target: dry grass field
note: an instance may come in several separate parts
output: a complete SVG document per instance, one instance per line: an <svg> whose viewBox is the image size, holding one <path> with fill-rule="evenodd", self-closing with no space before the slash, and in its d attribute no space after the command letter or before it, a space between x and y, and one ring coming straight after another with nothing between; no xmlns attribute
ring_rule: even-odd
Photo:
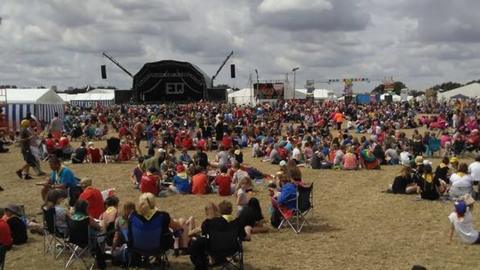
<svg viewBox="0 0 480 270"><path fill-rule="evenodd" d="M452 204L448 202L434 202L418 201L415 196L394 195L382 193L400 168L384 166L381 170L348 172L342 171L301 169L305 180L314 183L314 216L301 234L296 235L289 228L279 231L272 229L266 234L254 236L252 241L244 244L246 269L409 269L415 264L421 264L430 269L480 269L479 255L480 246L466 246L457 240L448 245L448 215L452 209ZM14 171L23 164L18 149L13 147L10 154L0 154L0 183L5 189L0 195L0 206L12 202L24 204L28 215L41 221L41 216L37 215L41 205L40 188L33 183L44 179L37 178L30 181L19 180ZM136 163L68 165L78 177L91 177L94 181L94 185L101 189L115 187L122 201L131 200L135 201L140 193L130 186L129 175ZM30 235L28 244L13 248L7 255L6 269L63 269L63 259L55 261L51 256L43 257L42 236ZM203 220L203 206L208 201L218 202L222 199L215 194L201 197L176 195L158 199L158 204L161 209L169 212L174 218L194 216L199 220ZM259 184L256 188L256 193L262 204L264 215L268 215L269 202L266 187ZM250 152L245 150L246 162L268 173L274 173L277 167L248 158ZM193 269L187 257L171 258L171 269ZM480 228L480 209L475 209L474 214L476 228ZM75 263L72 269L82 269L81 263ZM43 168L47 171L47 164L42 164ZM434 165L439 162L435 158Z"/></svg>

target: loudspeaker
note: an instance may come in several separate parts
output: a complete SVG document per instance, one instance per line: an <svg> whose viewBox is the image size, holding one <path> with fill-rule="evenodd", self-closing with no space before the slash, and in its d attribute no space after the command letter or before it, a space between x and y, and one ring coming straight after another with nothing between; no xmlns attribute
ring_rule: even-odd
<svg viewBox="0 0 480 270"><path fill-rule="evenodd" d="M231 67L231 78L235 78L235 64L231 64L230 69Z"/></svg>
<svg viewBox="0 0 480 270"><path fill-rule="evenodd" d="M352 102L353 98L351 95L348 95L344 96L344 101L346 105L348 105Z"/></svg>
<svg viewBox="0 0 480 270"><path fill-rule="evenodd" d="M106 69L106 65L101 65L101 75L102 79L107 79Z"/></svg>
<svg viewBox="0 0 480 270"><path fill-rule="evenodd" d="M384 97L386 102L388 103L392 103L393 100L391 95L385 95Z"/></svg>

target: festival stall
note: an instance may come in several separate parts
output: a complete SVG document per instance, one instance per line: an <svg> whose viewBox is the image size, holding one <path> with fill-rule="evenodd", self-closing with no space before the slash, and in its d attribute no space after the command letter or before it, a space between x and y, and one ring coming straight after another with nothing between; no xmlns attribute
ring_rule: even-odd
<svg viewBox="0 0 480 270"><path fill-rule="evenodd" d="M6 113L8 125L10 130L14 131L18 130L21 120L26 117L27 113L30 113L37 118L39 122L47 123L54 117L54 113L58 112L59 116L63 118L64 112L64 102L60 96L50 89L6 89L6 95L2 97L6 105Z"/></svg>

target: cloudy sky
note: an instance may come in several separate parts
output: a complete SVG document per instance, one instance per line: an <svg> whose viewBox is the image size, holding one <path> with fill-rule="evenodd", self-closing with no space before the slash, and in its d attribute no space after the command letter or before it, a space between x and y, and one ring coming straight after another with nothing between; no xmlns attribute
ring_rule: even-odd
<svg viewBox="0 0 480 270"><path fill-rule="evenodd" d="M480 1L464 0L213 0L1 0L0 15L3 19L0 28L0 84L15 84L19 86L57 86L112 85L125 89L131 88L132 80L100 55L105 50L134 74L146 63L166 59L185 60L196 64L208 74L213 74L230 50L236 52L231 62L237 65L237 80L230 79L227 67L218 78L217 83L225 83L242 88L247 87L249 75L258 68L260 79L284 79L286 73L296 66L301 67L297 74L297 88L304 85L306 79L322 80L349 77L367 77L378 82L353 86L356 91L370 90L386 76L403 81L411 88L421 89L440 82L452 80L462 82L480 78L480 21L477 16L480 9ZM108 80L100 80L100 64L107 64ZM341 88L336 85L317 84L317 88Z"/></svg>

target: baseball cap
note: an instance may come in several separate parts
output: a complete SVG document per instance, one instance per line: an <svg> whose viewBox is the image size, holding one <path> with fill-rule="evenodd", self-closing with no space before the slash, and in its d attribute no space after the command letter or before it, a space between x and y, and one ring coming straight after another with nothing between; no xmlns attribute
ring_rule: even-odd
<svg viewBox="0 0 480 270"><path fill-rule="evenodd" d="M463 201L457 201L457 203L456 201L454 205L455 207L455 212L460 215L466 214L465 213L467 209L467 206L465 202Z"/></svg>

